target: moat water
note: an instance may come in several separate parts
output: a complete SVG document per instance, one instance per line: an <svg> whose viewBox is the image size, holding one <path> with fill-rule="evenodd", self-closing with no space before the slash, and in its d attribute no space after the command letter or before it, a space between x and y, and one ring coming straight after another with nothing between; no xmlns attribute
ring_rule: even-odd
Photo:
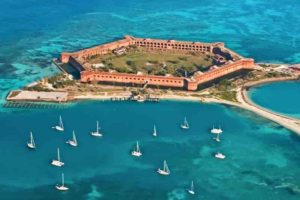
<svg viewBox="0 0 300 200"><path fill-rule="evenodd" d="M0 119L1 127L0 140L2 161L0 163L0 199L175 199L300 199L299 163L300 138L286 129L246 111L220 105L165 101L158 104L138 104L126 102L80 102L58 109L40 110L0 109ZM247 57L252 57L261 62L281 62L296 63L300 62L300 27L296 25L300 20L300 3L296 0L275 1L257 0L236 1L232 0L219 1L215 0L159 1L134 0L130 1L75 0L71 1L3 0L0 7L0 99L2 103L8 91L20 87L38 79L59 72L50 62L53 57L57 57L61 51L70 51L113 40L127 34L144 37L212 42L223 41L229 47ZM254 101L271 109L296 116L300 113L295 106L300 99L297 85L285 86L275 84L274 88L293 89L293 98L299 100L291 101L288 94L280 96L266 85L259 88L251 95ZM213 124L221 124L224 130L221 144L214 143L209 130ZM50 166L49 162L56 156L56 149L59 145L61 149L61 155L66 164L63 168L58 169ZM66 182L71 191L62 193L55 190L54 185L59 182L61 172L65 172ZM94 127L97 118L103 128L104 137L100 139L93 138L87 133ZM170 177L160 177L155 172L165 158L168 162L171 172ZM63 116L66 127L66 133L58 133L49 128L58 121L59 114ZM128 154L138 139L144 154L140 159L133 158ZM29 131L33 131L38 149L30 152L26 147ZM79 143L78 148L71 148L64 143L75 129ZM186 115L192 128L184 133L178 126ZM185 191L192 179L195 183L196 197L189 197ZM216 160L212 155L217 151L222 151L227 157L226 161ZM159 132L159 138L151 138L152 127L155 122ZM259 97L267 96L260 102L255 93L261 93ZM282 108L281 104L288 108L294 106L295 110Z"/></svg>

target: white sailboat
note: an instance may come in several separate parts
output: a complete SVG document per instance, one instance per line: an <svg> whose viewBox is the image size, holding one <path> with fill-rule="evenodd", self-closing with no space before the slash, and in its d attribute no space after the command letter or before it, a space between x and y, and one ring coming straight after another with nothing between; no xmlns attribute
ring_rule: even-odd
<svg viewBox="0 0 300 200"><path fill-rule="evenodd" d="M69 140L65 143L69 143L68 144L75 147L78 146L77 139L76 138L75 131L73 131L73 134L72 139Z"/></svg>
<svg viewBox="0 0 300 200"><path fill-rule="evenodd" d="M52 128L56 129L58 131L64 131L64 127L61 115L59 118L59 125L53 126Z"/></svg>
<svg viewBox="0 0 300 200"><path fill-rule="evenodd" d="M225 155L219 152L215 154L215 158L221 159L225 159L227 157Z"/></svg>
<svg viewBox="0 0 300 200"><path fill-rule="evenodd" d="M58 147L57 149L57 160L52 160L51 164L55 166L60 167L64 165L65 164L61 161L60 156L60 152Z"/></svg>
<svg viewBox="0 0 300 200"><path fill-rule="evenodd" d="M220 139L220 133L217 133L217 136L214 138L212 138L218 142L222 141Z"/></svg>
<svg viewBox="0 0 300 200"><path fill-rule="evenodd" d="M60 185L58 184L55 186L57 190L64 191L69 190L69 188L64 185L64 173L62 173L62 184Z"/></svg>
<svg viewBox="0 0 300 200"><path fill-rule="evenodd" d="M131 155L137 157L143 156L142 155L142 154L140 150L138 140L136 144L136 149L131 152Z"/></svg>
<svg viewBox="0 0 300 200"><path fill-rule="evenodd" d="M215 134L219 134L223 132L221 128L222 127L216 128L213 126L212 130L211 128L211 133Z"/></svg>
<svg viewBox="0 0 300 200"><path fill-rule="evenodd" d="M103 136L100 132L99 123L97 120L96 125L96 131L94 131L90 132L91 135L96 137L100 137Z"/></svg>
<svg viewBox="0 0 300 200"><path fill-rule="evenodd" d="M170 175L170 171L167 164L166 160L164 160L164 164L163 169L160 169L160 168L156 171L160 174L163 175L167 176L165 175Z"/></svg>
<svg viewBox="0 0 300 200"><path fill-rule="evenodd" d="M157 136L157 132L156 127L154 124L153 132L153 136L156 137Z"/></svg>
<svg viewBox="0 0 300 200"><path fill-rule="evenodd" d="M194 184L192 180L191 185L192 186L188 189L187 190L188 193L194 195L195 193L194 188Z"/></svg>
<svg viewBox="0 0 300 200"><path fill-rule="evenodd" d="M36 147L33 136L32 132L30 132L30 142L27 142L27 144L28 148L33 149L37 148Z"/></svg>
<svg viewBox="0 0 300 200"><path fill-rule="evenodd" d="M181 128L184 129L189 129L189 125L185 116L183 124L181 124Z"/></svg>

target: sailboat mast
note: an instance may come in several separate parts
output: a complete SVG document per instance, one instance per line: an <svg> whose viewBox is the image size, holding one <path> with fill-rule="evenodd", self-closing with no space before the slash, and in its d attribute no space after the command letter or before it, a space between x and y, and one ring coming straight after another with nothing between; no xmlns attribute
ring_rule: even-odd
<svg viewBox="0 0 300 200"><path fill-rule="evenodd" d="M62 186L64 186L64 173L62 173Z"/></svg>
<svg viewBox="0 0 300 200"><path fill-rule="evenodd" d="M191 186L191 190L194 191L194 184L192 180Z"/></svg>
<svg viewBox="0 0 300 200"><path fill-rule="evenodd" d="M73 140L77 145L77 139L76 138L75 131L73 131Z"/></svg>
<svg viewBox="0 0 300 200"><path fill-rule="evenodd" d="M64 128L63 125L62 117L60 115L60 127L63 129Z"/></svg>
<svg viewBox="0 0 300 200"><path fill-rule="evenodd" d="M57 150L58 161L60 161L60 152L58 147Z"/></svg>
<svg viewBox="0 0 300 200"><path fill-rule="evenodd" d="M99 133L99 122L97 120L96 124L97 128L96 126L96 132Z"/></svg>
<svg viewBox="0 0 300 200"><path fill-rule="evenodd" d="M140 152L138 140L136 146L137 144L136 149L137 150L135 151Z"/></svg>

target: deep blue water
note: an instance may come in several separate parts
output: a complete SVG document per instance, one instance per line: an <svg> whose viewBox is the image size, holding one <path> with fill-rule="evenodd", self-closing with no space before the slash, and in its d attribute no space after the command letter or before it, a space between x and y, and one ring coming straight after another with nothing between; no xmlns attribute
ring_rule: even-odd
<svg viewBox="0 0 300 200"><path fill-rule="evenodd" d="M293 117L300 118L300 81L290 81L288 82L280 82L262 85L257 87L251 88L249 92L250 97L253 101L259 105L277 112L292 116Z"/></svg>
<svg viewBox="0 0 300 200"><path fill-rule="evenodd" d="M162 102L158 104L144 104L101 102L82 102L59 109L45 110L13 110L1 108L0 117L1 128L0 139L0 154L2 158L0 165L0 191L1 199L168 199L193 199L184 192L193 178L197 194L194 199L299 199L300 194L299 145L300 141L298 137L288 131L250 113L228 107L196 103L174 102ZM57 73L57 69L49 63L51 59L58 56L61 51L71 51L113 40L127 34L135 36L211 42L222 41L229 47L247 57L252 57L259 61L266 61L296 63L300 61L300 25L300 3L296 0L247 0L243 1L229 0L193 0L179 1L113 0L109 1L97 0L58 0L49 1L27 0L1 0L0 12L0 99L2 103L8 91L25 85L40 78ZM221 124L224 129L223 140L219 145L215 143L208 131L213 124ZM61 169L53 168L48 164L55 156L58 145L66 165ZM54 185L59 182L61 172L65 173L66 181L70 188L70 192L60 193L54 189ZM102 139L91 138L88 133L99 119L105 135ZM160 177L154 171L161 166L164 159L168 161L172 174L168 177ZM57 122L59 114L63 116L66 127L66 133L55 133L50 127ZM73 149L65 144L73 129L77 132L80 147ZM145 155L139 159L132 158L129 153L137 139ZM25 145L29 135L29 131L33 131L38 147L37 151L29 151ZM191 125L191 130L184 132L177 127L186 115ZM225 161L215 160L212 155L217 151L222 151L228 156ZM280 102L285 101L290 102L288 98L274 97L270 93L270 98L280 107ZM154 122L157 126L160 136L155 139L150 136Z"/></svg>

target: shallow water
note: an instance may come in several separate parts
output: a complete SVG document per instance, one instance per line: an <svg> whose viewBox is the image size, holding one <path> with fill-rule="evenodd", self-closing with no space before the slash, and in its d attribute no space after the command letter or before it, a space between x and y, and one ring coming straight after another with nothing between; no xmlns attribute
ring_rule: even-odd
<svg viewBox="0 0 300 200"><path fill-rule="evenodd" d="M2 197L16 199L55 199L59 198L68 199L124 199L190 199L185 190L189 185L191 180L195 181L196 199L251 199L255 198L266 199L299 199L300 195L299 181L300 147L300 139L292 133L274 124L247 112L219 105L187 102L170 102L166 101L161 103L103 102L82 102L63 109L51 110L39 110L28 112L19 110L1 113L0 117L3 133L0 140L0 154L5 161L0 164L1 177L0 181ZM209 132L213 124L222 126L224 133L221 137L221 143L216 143ZM54 190L54 185L60 181L60 175L63 171L70 191L63 193ZM60 147L62 160L66 163L62 168L51 167L50 161L56 157L56 147ZM161 177L155 172L158 167L162 167L163 160L167 160L172 174L168 177ZM104 135L102 139L89 136L89 131L94 130L96 120L99 120ZM64 133L56 132L51 128L58 120L58 115L62 115L66 129ZM37 146L37 150L31 151L26 148L26 142L29 137L29 131L33 131ZM142 158L134 158L129 154L138 139L143 153ZM72 129L76 132L79 145L76 149L71 147L65 143L71 136ZM190 130L185 131L178 128L185 115L191 126ZM224 160L217 160L213 156L219 150L228 157ZM151 136L154 124L156 124L159 136L155 138Z"/></svg>
<svg viewBox="0 0 300 200"><path fill-rule="evenodd" d="M288 81L286 82L280 82L268 84L263 85L252 88L249 91L250 98L256 103L261 106L280 113L288 115L293 117L300 118L300 81Z"/></svg>
<svg viewBox="0 0 300 200"><path fill-rule="evenodd" d="M68 1L64 0L43 1L35 0L2 0L0 10L0 84L0 92L2 101L9 89L18 88L47 75L56 73L57 69L50 64L51 59L58 56L61 51L72 51L93 45L114 40L128 34L140 37L148 37L211 42L222 41L229 47L245 56L252 57L259 61L267 61L295 63L300 62L299 50L300 46L300 27L296 25L300 20L299 12L300 8L299 0L285 0L281 1L273 0L247 0L243 1L229 0L222 1L216 0L197 0L175 1L168 0L162 1L155 0L151 1L141 0L114 0L110 1L98 0L88 0L83 2L79 0Z"/></svg>
<svg viewBox="0 0 300 200"><path fill-rule="evenodd" d="M190 199L185 190L194 179L197 195L195 199L299 199L299 138L285 129L250 113L224 106L181 102L162 102L158 104L137 104L125 102L83 102L58 109L40 110L0 109L1 134L0 139L2 162L0 162L0 199ZM300 61L299 49L300 45L299 15L300 5L297 0L270 1L260 0L237 1L233 0L219 1L215 0L159 1L133 0L129 1L119 0L106 1L100 0L74 1L2 0L0 8L0 99L1 103L9 90L21 87L33 81L59 72L50 62L53 57L57 57L61 51L72 51L113 40L127 34L143 37L213 42L222 41L229 47L245 56L252 57L261 62L268 61L296 63ZM208 132L213 124L217 125L221 124L225 132L222 136L223 142L217 145ZM54 189L54 185L60 182L60 172L64 172L70 191L62 194ZM62 169L51 167L49 163L56 155L58 145L61 149L61 155L66 164ZM167 160L172 174L168 177L160 177L154 171L161 166L164 159ZM95 120L99 120L103 129L104 137L100 139L89 136L88 132L95 127ZM60 114L64 117L66 133L58 133L49 128L56 123ZM143 157L139 159L132 158L129 154L137 139L140 141ZM74 149L65 144L73 129L76 131L80 147ZM33 131L38 149L30 152L26 147L29 131ZM178 127L186 115L191 125L191 129L185 133ZM220 150L228 156L224 161L214 159L213 154ZM151 135L154 122L157 126L160 137L153 139Z"/></svg>

